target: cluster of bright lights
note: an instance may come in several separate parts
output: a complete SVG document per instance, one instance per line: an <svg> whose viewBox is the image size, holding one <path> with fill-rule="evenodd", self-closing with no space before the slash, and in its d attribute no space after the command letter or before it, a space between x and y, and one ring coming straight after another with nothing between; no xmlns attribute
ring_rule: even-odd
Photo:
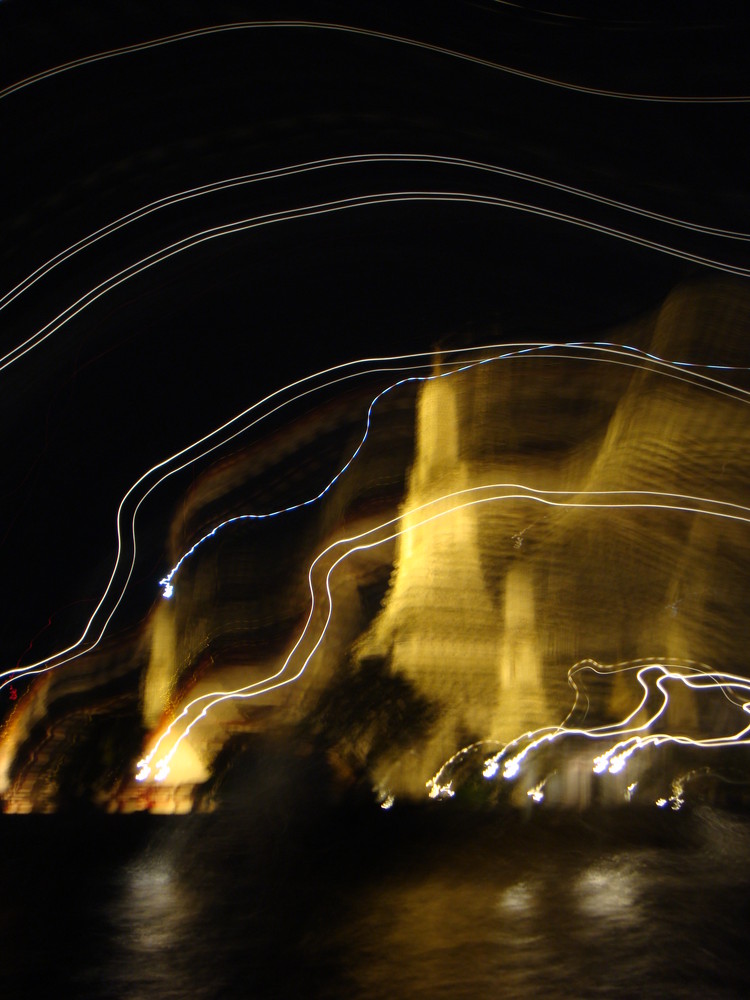
<svg viewBox="0 0 750 1000"><path fill-rule="evenodd" d="M456 795L451 782L441 785L432 779L427 782L428 793L429 799L450 799Z"/></svg>
<svg viewBox="0 0 750 1000"><path fill-rule="evenodd" d="M713 771L709 766L703 766L694 769L679 776L673 780L671 787L671 794L668 801L673 811L677 811L682 808L685 802L685 794L687 784L696 777L710 775L715 779L727 782L731 784L734 783L722 775Z"/></svg>
<svg viewBox="0 0 750 1000"><path fill-rule="evenodd" d="M537 804L544 800L544 787L548 779L546 777L533 788L527 791L527 796L531 798Z"/></svg>
<svg viewBox="0 0 750 1000"><path fill-rule="evenodd" d="M638 661L605 666L585 659L570 670L569 681L575 692L574 704L565 720L559 725L525 733L485 760L483 775L486 779L495 779L502 766L502 777L509 781L518 777L527 758L544 746L563 739L580 738L612 743L605 751L593 758L592 773L616 775L624 771L630 758L637 752L669 743L699 749L750 746L750 679L712 670L706 665L689 662ZM578 708L581 691L577 679L585 671L612 676L625 673L634 675L642 694L637 705L618 722L599 726L585 727L568 724ZM737 728L719 735L695 737L665 727L670 684L686 686L692 693L720 693L739 713ZM679 779L674 783L671 797L658 801L657 805L671 804L673 809L679 809L684 801L684 783ZM639 784L635 780L627 786L626 799L630 800ZM540 791L547 779L529 793L537 801L536 791Z"/></svg>
<svg viewBox="0 0 750 1000"><path fill-rule="evenodd" d="M426 782L429 798L452 798L455 793L452 787L452 780L446 780L447 775L451 773L457 766L462 763L474 752L486 746L486 741L480 741L469 745L458 750L444 763L436 774Z"/></svg>
<svg viewBox="0 0 750 1000"><path fill-rule="evenodd" d="M169 776L169 764L180 743L213 706L231 699L254 697L291 682L299 677L323 639L332 612L328 583L331 570L352 552L378 545L403 533L402 529L394 530L397 518L364 534L369 538L385 529L387 535L367 542L362 536L336 543L320 554L311 567L309 577L311 600L309 617L302 634L279 672L263 681L229 692L212 692L189 703L164 732L151 752L139 764L137 778L142 781L151 776L157 781L163 781ZM529 500L552 506L570 506L592 508L652 508L701 514L745 522L750 521L750 509L737 504L659 491L611 491L604 493L568 491L542 491L517 484L496 484L462 491L439 498L411 512L412 516L425 511L425 516L405 530L413 530L432 520L472 504L504 500ZM365 433L355 452L330 483L339 478L360 451L368 433L373 406L386 392L409 381L446 377L475 366L509 358L558 357L648 368L666 375L745 401L745 392L708 376L686 371L677 363L670 363L651 355L646 356L634 348L602 343L547 344L499 345L509 349L500 354L465 363L446 361L439 363L448 370L432 375L409 376L394 383L375 397L368 410ZM310 628L315 607L315 590L312 578L318 563L336 546L353 543L336 561L326 576L328 616L311 652L297 669L290 669L291 662ZM503 760L503 775L507 780L516 776L525 757L543 743L559 738L564 730L555 729L536 735L518 754ZM630 755L642 746L661 741L663 737L639 737L605 755L595 765L612 771L621 768ZM201 710L186 726L167 755L152 768L151 763L163 740L171 735L175 727L203 702ZM40 673L59 666L78 655L73 645L55 659L34 664L16 673ZM176 470L172 467L146 489L136 505L135 512L151 490ZM426 509L451 500L454 506L431 515ZM184 460L176 467L181 468L196 460L184 458L196 445L191 445L176 457ZM348 373L331 381L335 383L372 371L365 366L363 371ZM129 491L120 506L120 514L136 486L148 480L153 468ZM97 608L97 613L103 605L119 567L119 556L108 587ZM209 435L194 444L208 445L199 457L220 445L211 443ZM491 758L486 764L485 773L488 777L497 771L497 761ZM271 399L275 403L280 391L243 413L243 417ZM124 587L100 632L99 639L124 592ZM166 594L171 589L174 572L164 582ZM231 430L233 437L242 431L225 424L220 431ZM375 365L404 359L374 359ZM127 585L135 559L134 545L128 574ZM96 611L81 639L79 645L94 622ZM452 789L439 783L435 788L445 788L444 798ZM337 373L347 365L320 374ZM135 514L130 535L135 539ZM154 468L158 470L172 462L168 460ZM250 425L264 419L262 414L251 421ZM313 387L297 394L293 399L318 387ZM0 680L5 679L3 686L8 683L9 671ZM426 367L429 360L425 357L421 364ZM118 515L118 536L122 537ZM459 352L464 356L477 352ZM215 534L221 524L207 538Z"/></svg>

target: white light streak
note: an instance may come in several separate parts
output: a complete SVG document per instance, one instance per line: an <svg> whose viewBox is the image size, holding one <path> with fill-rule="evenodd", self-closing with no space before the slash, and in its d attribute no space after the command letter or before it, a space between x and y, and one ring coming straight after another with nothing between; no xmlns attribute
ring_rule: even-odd
<svg viewBox="0 0 750 1000"><path fill-rule="evenodd" d="M205 458L274 413L305 396L385 369L379 366L414 360L410 370L428 369L432 362L424 353L354 361L328 368L277 390L146 471L126 492L116 513L116 557L109 581L79 639L47 659L0 673L0 691L19 675L33 676L52 670L93 649L103 636L130 583L136 560L136 518L142 502L172 475ZM518 211L568 224L727 273L749 277L750 269L716 257L696 255L678 247L531 202L454 190L375 192L248 217L190 234L124 267L82 295L39 330L0 359L0 371L37 347L104 295L152 267L207 241L272 224L301 220L342 211L408 202L459 203ZM680 734L648 732L664 715L668 702L668 685L681 684L695 693L718 690L747 716L750 703L750 680L691 666L650 663L620 667L634 672L643 693L639 706L618 724L587 729L558 726L519 737L485 763L484 777L493 778L502 766L505 779L516 778L528 753L565 735L618 741L593 760L596 773L619 774L635 752L670 741L704 747L745 744L750 724L728 736L693 741ZM135 221L168 206L240 185L313 171L375 163L425 163L488 173L547 188L657 222L723 239L749 240L748 234L689 223L544 178L481 162L443 156L379 153L326 159L226 179L158 199L119 218L52 257L0 299L0 310L66 260ZM750 95L683 96L618 92L558 80L415 39L344 24L299 20L242 21L208 26L86 56L34 74L0 91L0 101L30 86L95 63L188 40L241 31L278 30L335 32L413 48L540 84L591 96L636 101L697 104L750 102ZM363 437L351 456L319 494L280 510L228 519L196 542L161 581L166 599L174 595L173 578L185 560L218 531L239 520L274 517L318 501L351 466L367 439L374 405L389 391L407 383L454 375L472 366L513 357L565 357L583 360L578 352L589 352L586 360L643 367L746 402L746 391L698 374L686 375L687 362L669 362L626 346L599 343L488 345L474 349L443 352L465 358L502 347L506 353L457 366L455 361L441 364L451 369L436 375L412 375L380 391L368 408ZM190 703L161 737L158 744L201 702L208 701L153 770L153 780L165 781L176 746L214 705L232 698L256 697L300 677L323 640L332 612L330 575L349 555L399 537L391 520L362 535L334 543L317 556L309 570L310 612L305 627L278 674L234 692L213 692ZM654 491L571 492L538 490L519 484L494 484L441 497L408 513L426 513L409 531L472 504L507 501L530 501L552 506L685 512L747 522L750 508L720 500ZM343 547L325 574L328 614L319 636L308 636L316 605L313 575L323 557L331 556ZM661 697L645 724L635 726L634 719L648 707L655 688ZM431 779L430 795L451 797L454 793L450 785ZM139 763L138 781L148 780L155 749ZM316 641L300 665L293 662L302 642ZM429 514L432 505L456 498L451 510ZM717 370L732 366L706 365ZM506 758L509 748L520 750Z"/></svg>
<svg viewBox="0 0 750 1000"><path fill-rule="evenodd" d="M453 798L455 796L455 792L452 787L451 781L444 785L440 784L431 779L425 784L428 791L428 797L431 799L441 800Z"/></svg>
<svg viewBox="0 0 750 1000"><path fill-rule="evenodd" d="M399 357L371 359L340 365L308 377L272 393L225 424L145 473L123 498L118 511L118 556L109 584L78 643L49 660L0 674L0 689L8 683L11 673L32 675L55 669L98 643L126 589L135 561L135 517L142 502L164 479L216 449L294 400L355 377L399 368L381 368L382 364L424 358L420 365L400 366L401 370L428 368L431 362L427 355L407 355ZM518 484L494 484L436 498L429 506L476 493L473 499L457 503L450 510L431 515L406 530L412 529L464 506L502 500L529 500L547 505L610 509L656 509L709 515L741 522L750 521L750 508L718 500L656 491L610 491L604 492L544 491ZM558 357L640 367L746 402L748 393L707 375L690 372L652 355L646 356L634 348L615 345L574 343L563 345L548 343L528 343L521 345L485 345L474 350L445 351L444 356L457 356L458 360L439 363L449 370L433 376L409 376L385 390L413 379L444 377L476 365L509 358ZM309 573L311 599L310 614L303 631L281 670L266 680L229 692L212 692L188 704L164 732L155 746L138 766L137 780L165 780L169 773L169 763L182 740L213 706L234 698L254 697L292 682L301 675L323 639L332 610L329 586L330 572L350 553L394 539L403 532L397 530L382 538L356 545L340 555L326 575L325 586L328 602L327 620L313 647L295 674L287 669L309 629L315 606L315 589L311 578L318 562L341 542L324 551L314 562ZM103 606L120 568L123 553L121 519L126 502L132 498L134 509L131 524L132 552L125 582L92 645L76 652ZM508 746L518 746L530 735L534 736L516 756L503 760L503 776L508 779L517 775L526 756L543 743L551 742L564 732L591 735L582 731L557 727L545 732L525 735ZM166 756L157 761L153 772L150 765L162 742L199 702L207 701L199 714L188 723ZM637 748L669 738L664 736L616 747L603 759L604 767L611 768L616 750L624 763ZM480 357L491 348L506 348L502 356ZM394 527L396 518L372 531ZM254 418L237 428L237 423L252 413ZM488 760L485 771L488 777L493 770L493 762ZM136 503L134 495L138 486L143 489ZM732 689L725 679L716 685ZM448 784L444 795L449 796L452 790ZM333 373L337 378L321 381ZM461 362L479 355L479 360ZM347 370L360 365L360 371ZM167 579L165 589L173 584Z"/></svg>
<svg viewBox="0 0 750 1000"><path fill-rule="evenodd" d="M664 242L643 237L578 216L531 203L495 196L462 191L446 191L410 190L372 193L253 216L205 229L175 241L151 253L113 274L82 295L36 332L11 351L0 365L0 371L28 354L102 297L128 281L173 257L210 241L282 222L297 221L351 210L406 203L453 203L512 210L567 224L620 240L673 257L736 276L750 277L750 268L713 257L695 254Z"/></svg>
<svg viewBox="0 0 750 1000"><path fill-rule="evenodd" d="M138 766L149 766L177 724L202 703L202 709L185 727L164 756L157 760L155 780L160 780L181 743L212 708L229 700L257 697L296 681L304 672L322 643L333 613L330 578L336 567L354 553L371 549L467 507L498 501L526 500L553 507L585 508L589 510L657 510L707 515L750 524L750 507L707 499L655 491L544 491L508 482L464 489L436 498L408 511L409 526L392 530L403 519L399 516L355 536L333 542L316 557L308 572L310 607L304 628L280 669L268 678L229 692L212 691L193 699L170 724ZM622 665L621 670L636 670L637 681L643 692L640 703L619 723L589 729L569 728L564 724L529 733L509 744L493 758L498 763L510 748L528 740L522 750L503 762L503 777L509 780L517 776L526 757L541 746L565 736L579 736L606 740L628 735L628 740L617 742L595 760L595 771L617 773L636 750L667 741L690 744L694 746L728 745L744 737L750 728L750 723L739 733L727 738L698 741L672 734L630 735L644 732L663 715L669 699L662 682L666 679L677 680L698 690L706 679L726 696L726 689L743 688L750 694L750 679L704 671L697 667L669 668L660 663ZM313 577L320 562L343 546L344 550L325 573L324 584L326 613L324 621L315 636L308 636L316 611L316 590ZM630 726L649 698L648 676L652 671L660 674L655 684L662 696L661 703L645 724ZM431 797L451 795L451 785L442 786L435 778L426 783ZM312 648L297 667L291 666L297 653L308 640L313 641ZM670 503L636 501L636 497L675 501ZM436 513L430 511L452 500L453 505ZM552 499L586 496L587 502L570 499ZM591 668L591 661L586 661L577 668ZM700 681L689 672L700 675Z"/></svg>
<svg viewBox="0 0 750 1000"><path fill-rule="evenodd" d="M286 407L304 398L345 383L350 379L386 372L455 367L459 362L448 360L435 365L429 353L414 353L362 359L333 366L295 381L272 392L203 436L144 472L125 494L118 507L115 524L117 545L114 566L106 587L78 640L45 659L0 672L0 690L8 684L13 673L33 676L56 669L96 647L101 640L129 585L136 559L136 518L141 505L152 492L172 476L216 451ZM478 357L483 364L481 355L502 349L505 353L497 359L516 357L531 359L541 356L580 361L584 359L604 363L644 369L744 402L750 401L750 392L703 373L686 371L674 363L640 352L637 348L619 345L574 343L560 345L550 342L523 342L514 344L490 344L468 349L449 349L442 352L443 357L464 359ZM129 530L124 525L126 512L130 512ZM90 632L95 634L86 644Z"/></svg>
<svg viewBox="0 0 750 1000"><path fill-rule="evenodd" d="M527 796L531 798L537 804L544 800L544 792L543 790L547 780L546 778L540 782L533 788L527 791Z"/></svg>
<svg viewBox="0 0 750 1000"><path fill-rule="evenodd" d="M655 212L544 177L481 161L443 155L404 153L371 153L320 159L227 178L180 191L152 201L119 217L115 220L82 238L49 259L0 297L0 310L4 308L58 267L83 251L132 224L163 209L227 190L254 186L265 181L291 177L302 174L374 164L401 166L405 164L440 166L492 175L557 191L561 193L674 227L709 236L738 241L750 241L749 233L707 226ZM0 364L12 363L18 353L39 335L35 334L0 358Z"/></svg>
<svg viewBox="0 0 750 1000"><path fill-rule="evenodd" d="M488 741L480 741L468 745L458 750L444 763L436 774L426 782L426 786L430 791L430 797L435 797L439 793L432 794L432 789L443 789L450 793L446 797L452 797L452 782L446 782L445 778L448 772L463 761L473 751L485 746Z"/></svg>
<svg viewBox="0 0 750 1000"><path fill-rule="evenodd" d="M25 88L69 71L103 61L187 40L230 32L254 30L316 30L362 36L420 50L543 85L594 97L654 103L701 104L750 103L750 95L663 95L609 90L563 81L415 39L351 25L303 20L268 20L235 22L209 26L178 33L82 57L34 74L0 90L0 101Z"/></svg>
<svg viewBox="0 0 750 1000"><path fill-rule="evenodd" d="M750 746L750 700L750 679L732 674L715 671L704 665L684 662L638 661L602 667L587 659L574 666L569 673L569 679L576 692L576 702L561 725L526 733L485 761L484 777L495 777L503 761L503 778L511 780L517 777L526 758L541 747L561 739L574 737L611 742L610 746L594 759L593 773L615 775L623 771L631 755L647 748L669 743L701 749L736 746ZM741 725L733 732L698 738L679 732L652 730L656 723L664 717L669 703L668 683L682 685L693 691L719 693L742 712ZM633 672L642 691L640 702L619 722L587 728L566 726L577 705L579 693L574 677L584 669L611 676L626 672ZM682 786L678 783L673 788L673 795L663 804L672 803L672 809L679 809L683 803ZM523 744L523 750L504 760L507 750ZM630 799L637 785L635 781L628 786L625 798ZM636 719L644 710L650 713L643 722L637 724ZM654 688L660 693L656 704L651 708Z"/></svg>
<svg viewBox="0 0 750 1000"><path fill-rule="evenodd" d="M258 521L279 516L313 504L325 496L352 464L360 453L370 433L372 416L377 403L393 390L410 383L427 382L465 373L473 368L499 361L513 359L517 360L523 356L539 355L543 352L547 358L559 356L551 352L554 345L542 344L535 347L526 347L461 365L437 374L422 376L410 376L392 384L378 394L371 402L367 411L363 436L349 458L323 489L308 499L269 512L240 514L221 522L200 538L185 552L160 582L164 598L171 598L174 593L174 578L185 561L191 557L199 547L216 536L218 532L233 524L249 520ZM625 357L634 355L637 349L602 343L594 344L577 343L565 346L587 350L593 348L597 350L622 352ZM663 360L653 355L643 355L650 361L665 365ZM670 363L681 367L684 363ZM435 367L445 367L443 363Z"/></svg>
<svg viewBox="0 0 750 1000"><path fill-rule="evenodd" d="M135 776L135 780L139 782L145 781L151 775L151 768L146 764L145 760L140 760L137 766L137 770Z"/></svg>

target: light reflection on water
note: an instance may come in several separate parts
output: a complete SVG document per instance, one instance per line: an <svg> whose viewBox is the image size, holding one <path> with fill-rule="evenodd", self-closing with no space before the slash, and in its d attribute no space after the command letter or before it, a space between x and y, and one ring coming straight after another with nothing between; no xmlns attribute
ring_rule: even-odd
<svg viewBox="0 0 750 1000"><path fill-rule="evenodd" d="M590 845L572 853L568 844L543 856L524 856L516 844L511 857L483 856L488 844L467 844L464 856L449 862L452 872L426 870L405 879L402 873L373 887L357 907L357 918L339 933L354 980L354 994L359 997L382 997L387 982L395 995L404 997L539 996L623 995L635 969L642 964L649 931L648 916L641 903L657 865L647 852L645 864L635 863L627 853L589 858Z"/></svg>
<svg viewBox="0 0 750 1000"><path fill-rule="evenodd" d="M120 914L128 921L123 929L130 937L134 951L141 950L145 953L160 952L180 942L185 933L185 926L191 909L188 889L178 881L163 862L148 861L136 863L127 873Z"/></svg>
<svg viewBox="0 0 750 1000"><path fill-rule="evenodd" d="M624 831L610 820L606 830L576 819L540 824L465 815L449 825L379 812L379 817L340 817L308 826L251 823L238 815L182 820L163 826L141 854L112 872L112 892L99 911L102 935L75 978L77 997L179 998L308 997L347 998L622 997L733 997L744 994L750 971L746 937L750 924L750 822L712 811L656 818L657 831L646 816L638 828Z"/></svg>
<svg viewBox="0 0 750 1000"><path fill-rule="evenodd" d="M592 866L585 870L578 881L577 890L578 904L583 920L600 921L614 923L636 923L641 917L638 904L639 894L646 887L638 885L641 878L630 858L616 857Z"/></svg>
<svg viewBox="0 0 750 1000"><path fill-rule="evenodd" d="M136 997L184 997L185 984L192 976L191 961L188 945L200 906L196 893L183 872L176 871L166 856L148 854L125 867L118 879L118 892L109 912L115 949L99 985L107 984L118 995ZM190 995L197 997L209 996L208 984L202 986L199 980Z"/></svg>
<svg viewBox="0 0 750 1000"><path fill-rule="evenodd" d="M536 886L532 883L524 881L519 882L502 891L498 901L498 907L502 912L512 915L518 919L527 918L532 914L533 910L536 892Z"/></svg>

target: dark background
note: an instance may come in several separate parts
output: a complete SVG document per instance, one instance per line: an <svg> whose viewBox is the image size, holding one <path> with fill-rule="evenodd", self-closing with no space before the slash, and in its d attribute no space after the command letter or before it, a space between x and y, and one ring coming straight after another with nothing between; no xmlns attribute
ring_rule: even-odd
<svg viewBox="0 0 750 1000"><path fill-rule="evenodd" d="M145 470L280 385L330 365L359 357L428 349L438 342L588 339L658 304L672 286L708 270L630 243L525 212L477 205L426 202L382 205L276 224L203 243L117 287L0 375L0 565L2 670L53 652L79 636L108 580L115 557L115 516L120 497ZM746 103L680 104L587 95L379 38L306 26L218 33L91 64L40 81L0 99L3 186L0 201L0 293L87 233L156 198L219 179L326 157L378 153L419 153L470 158L530 173L708 226L750 231ZM123 2L47 3L6 0L0 4L0 89L71 59L211 24L299 19L367 28L442 46L568 83L631 93L703 96L748 94L748 20L741 5L606 4L507 5L491 2L333 3ZM65 263L0 313L0 345L5 351L22 342L109 275L189 233L251 216L339 198L401 190L458 191L494 195L572 214L740 266L750 266L746 243L696 235L516 181L444 166L387 164L340 167L207 196L149 216ZM139 513L139 557L127 600L111 627L123 627L148 611L168 564L165 542L170 517L192 470L152 496Z"/></svg>

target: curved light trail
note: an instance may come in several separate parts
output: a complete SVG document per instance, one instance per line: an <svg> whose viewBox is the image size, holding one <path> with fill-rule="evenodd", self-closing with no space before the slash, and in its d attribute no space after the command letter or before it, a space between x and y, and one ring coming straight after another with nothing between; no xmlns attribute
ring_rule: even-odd
<svg viewBox="0 0 750 1000"><path fill-rule="evenodd" d="M30 86L72 70L107 60L180 42L230 32L257 30L315 30L370 38L428 52L531 82L588 96L651 103L694 104L726 104L750 102L749 95L663 95L611 90L587 86L559 80L412 38L351 25L303 20L267 20L234 22L198 28L81 57L29 76L0 90L0 101Z"/></svg>
<svg viewBox="0 0 750 1000"><path fill-rule="evenodd" d="M350 197L252 216L199 231L162 247L115 273L82 295L36 332L7 354L0 364L0 371L19 360L104 296L131 279L177 255L209 241L274 224L323 216L335 213L377 206L408 203L441 203L464 204L512 210L566 224L619 240L678 259L739 277L750 277L750 268L715 258L692 253L669 244L639 236L614 227L538 205L495 196L456 191L393 191Z"/></svg>
<svg viewBox="0 0 750 1000"><path fill-rule="evenodd" d="M383 372L425 369L434 371L435 365L431 354L419 353L354 361L331 367L296 381L269 394L221 425L149 469L134 482L119 504L116 517L116 549L115 562L107 585L78 640L44 659L0 673L0 691L9 684L11 676L35 676L58 668L98 646L127 590L136 562L136 518L141 505L154 490L172 476L217 450L279 411L305 397L340 384L350 379ZM518 357L531 359L537 357L585 360L645 369L745 403L750 400L750 392L705 374L688 371L677 364L640 352L637 348L614 345L574 343L562 345L548 342L526 343L502 344L444 350L443 356L473 357L502 348L503 354L456 367L456 362L444 361L438 366L450 368L445 374L455 373L478 364ZM171 593L172 579L179 563L162 583L166 594ZM213 536L224 525L219 525L192 548ZM129 530L124 528L125 513L131 509ZM382 391L369 407L368 420L375 402L383 396ZM413 360L413 366L396 364ZM97 633L87 644L88 633ZM355 453L363 446L364 438Z"/></svg>
<svg viewBox="0 0 750 1000"><path fill-rule="evenodd" d="M549 189L609 207L636 216L703 235L745 242L750 241L750 233L708 226L653 211L544 177L481 161L443 155L408 153L369 153L319 159L267 170L230 177L190 188L153 200L123 215L75 242L46 261L0 297L0 311L61 265L95 244L134 223L166 208L216 193L269 181L344 167L355 167L375 164L396 165L408 164L442 166L493 175ZM0 358L0 364L10 359L31 341L33 336Z"/></svg>
<svg viewBox="0 0 750 1000"><path fill-rule="evenodd" d="M502 777L511 781L520 775L522 765L530 755L541 748L563 739L580 738L611 743L607 749L593 758L593 773L614 775L623 771L628 761L636 752L669 743L703 749L750 745L750 678L714 670L706 665L686 661L656 660L626 662L605 667L592 660L582 661L569 670L568 680L575 691L574 705L561 724L524 733L486 759L483 774L486 779L493 779L502 768ZM742 713L737 730L716 736L692 737L683 732L673 732L666 729L652 731L664 716L669 706L668 684L684 686L694 692L717 692ZM634 673L642 694L636 706L617 722L591 727L568 725L578 706L580 690L576 681L577 675L586 670L609 677L624 673ZM451 782L444 783L451 765L458 755L454 755L427 784L432 797L452 797ZM630 802L638 781L628 786L626 797ZM660 695L652 707L655 688ZM637 720L645 711L648 715L642 722Z"/></svg>
<svg viewBox="0 0 750 1000"><path fill-rule="evenodd" d="M308 572L310 607L305 624L297 640L278 671L267 678L228 692L213 691L192 699L161 735L148 754L138 763L137 780L146 780L152 773L152 764L164 741L170 737L175 726L201 704L201 710L185 727L165 754L154 763L154 780L162 781L169 775L169 764L182 743L212 708L227 701L247 699L270 693L299 679L322 643L333 613L330 579L335 568L352 554L379 546L465 508L497 501L526 500L552 507L584 508L588 510L658 510L705 515L750 524L750 507L706 498L658 491L550 491L512 483L497 483L453 492L429 501L360 534L333 542L317 555ZM643 732L663 714L666 701L647 723L637 728L627 728L645 703L646 693L640 706L617 726L597 727L591 730L568 730L561 726L540 730L523 750L505 764L504 777L515 777L525 756L544 743L549 743L563 733L590 735L602 731L604 736L617 736ZM336 557L324 575L324 588L327 611L310 650L298 666L293 665L295 655L307 640L316 613L316 592L313 576L322 560L346 545L344 552ZM405 527L392 530L405 516L410 518L423 513L425 517ZM629 744L618 744L611 750L627 759ZM711 674L721 678L721 687L732 688L735 677ZM452 500L457 501L450 509L431 513L436 506ZM725 745L736 740L736 736L721 743L709 740L706 745ZM656 738L641 737L640 747L655 742ZM640 502L634 498L657 498L663 502ZM553 497L587 497L587 502ZM744 680L750 692L750 679ZM664 693L659 680L656 685ZM750 721L742 736L750 728Z"/></svg>
<svg viewBox="0 0 750 1000"><path fill-rule="evenodd" d="M405 384L447 377L483 364L508 359L555 357L642 368L747 403L749 392L694 370L748 370L744 367L665 360L631 347L600 342L494 344L444 351L443 356L457 358L437 364L425 353L366 359L335 365L279 388L144 472L123 496L116 513L116 555L109 581L78 641L40 661L0 673L0 691L17 678L53 671L97 646L130 585L137 557L136 518L143 502L171 476L210 455L288 405L356 378L388 373L414 372L379 391L368 407L363 435L348 460L317 495L276 511L243 514L218 524L184 553L161 582L166 598L172 593L175 575L196 549L233 522L275 517L320 500L354 463L369 436L374 408L386 394ZM155 780L164 780L179 745L214 706L233 698L254 698L300 678L322 643L332 615L331 574L348 556L383 544L464 507L497 501L530 501L555 507L670 510L749 523L750 508L720 500L655 491L619 491L599 492L544 491L517 484L494 484L442 496L407 513L425 515L417 524L395 531L399 516L361 534L332 543L317 556L309 569L310 609L306 624L280 670L270 677L232 692L214 692L193 700L169 726L140 765L139 780L146 779L162 744L194 709L201 708L155 765ZM349 210L405 203L453 203L505 209L560 222L731 275L750 278L750 266L704 254L572 213L559 211L537 203L464 190L403 190L373 192L253 215L198 231L157 249L115 272L75 300L45 325L0 358L0 372L25 356L106 294L153 267L206 242L272 224L297 221ZM636 751L668 741L704 747L747 744L750 722L730 735L691 740L682 735L652 731L667 711L669 685L682 685L695 693L720 690L745 716L750 715L750 680L692 665L638 662L605 669L634 672L643 694L639 707L616 724L588 729L565 726L575 707L561 725L523 735L487 762L487 770L502 763L506 779L515 776L529 753L561 737L580 736L612 742L594 761L595 772L618 773ZM545 189L641 219L720 240L749 242L750 234L693 223L542 177L479 161L440 155L372 153L315 160L220 180L164 196L128 212L51 257L0 297L1 311L62 264L129 225L168 207L229 189L313 172L378 164L426 164L499 177ZM0 101L59 75L94 64L170 45L227 33L277 30L357 36L446 58L540 85L589 97L641 102L688 105L750 103L750 95L666 95L609 90L556 79L416 39L352 25L306 20L269 20L209 25L81 57L32 75L0 90ZM316 611L316 586L313 576L332 558L323 578L327 611L320 633L310 634ZM455 498L456 506L433 514L434 506ZM504 352L493 357L467 360L496 349ZM639 712L650 711L647 722L636 724ZM579 663L571 672L572 684L583 668ZM587 497L585 503L562 498ZM542 795L543 781L534 791Z"/></svg>
<svg viewBox="0 0 750 1000"><path fill-rule="evenodd" d="M262 513L251 513L236 515L217 524L194 543L183 554L160 582L164 598L172 598L174 591L174 578L184 563L201 547L228 526L246 521L258 521L273 518L314 504L325 496L350 467L362 450L370 433L372 416L376 405L390 392L407 384L428 382L464 373L473 368L504 360L521 360L531 356L569 360L573 355L560 355L553 353L555 347L579 348L584 350L599 349L626 357L639 357L660 364L666 363L657 356L619 345L604 343L590 344L580 343L563 345L543 344L512 349L501 354L466 363L437 374L409 376L389 385L372 400L367 411L363 435L352 453L343 465L317 494L282 508ZM628 365L628 361L618 362L611 359L586 358L616 364ZM665 364L683 368L688 364L684 362L669 362ZM678 375L671 375L679 380L685 380ZM721 369L724 366L704 366ZM735 368L731 370L747 370Z"/></svg>
<svg viewBox="0 0 750 1000"><path fill-rule="evenodd" d="M204 230L167 245L114 274L81 297L2 359L0 370L27 354L103 295L151 267L205 241L264 225L349 209L407 201L449 201L507 208L562 221L736 275L750 276L750 270L731 263L693 253L586 219L525 202L462 191L397 191L353 197L255 216ZM237 429L235 422L288 390L350 366L341 365L283 388L146 472L123 497L117 513L117 554L110 580L79 640L51 657L15 672L31 675L56 668L85 650L80 649L99 617L104 617L97 637L86 648L87 652L101 639L130 582L136 555L136 515L145 498L169 476L206 456L287 403L353 376L372 373L366 370L308 388ZM371 154L361 157L332 158L230 179L191 189L152 202L116 220L53 257L7 293L0 302L0 307L7 305L65 260L136 220L169 205L242 184L332 167L377 162L427 162L487 172L547 187L655 221L707 235L747 241L747 234L690 223L542 178L475 161L447 157L401 154ZM133 504L129 548L131 555L124 582L110 607L104 607L124 562L123 515L128 504ZM131 47L68 64L27 80L24 85L92 61L192 36L188 33L141 46ZM167 596L172 592L172 579L184 560L218 530L237 519L271 517L286 511L282 510L263 514L247 514L217 526L182 557L162 582ZM352 456L320 494L284 510L291 510L319 499L353 462L367 437L373 405L402 379L379 394L368 409L364 436ZM568 344L565 348L611 350L604 345ZM517 355L529 350L549 350L557 345L543 344L513 352ZM10 671L0 675L0 689L9 682ZM632 349L613 348L613 353L630 351L631 358L640 356ZM640 358L667 365L661 359L641 354ZM736 396L740 391L724 383L724 389ZM415 376L408 381L452 374L448 371L438 376ZM687 364L674 361L673 367Z"/></svg>

